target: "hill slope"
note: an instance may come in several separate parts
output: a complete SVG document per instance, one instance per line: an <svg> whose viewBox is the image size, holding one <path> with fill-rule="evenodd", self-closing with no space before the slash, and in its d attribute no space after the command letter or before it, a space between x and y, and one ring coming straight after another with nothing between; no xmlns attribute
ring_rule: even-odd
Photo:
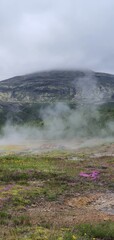
<svg viewBox="0 0 114 240"><path fill-rule="evenodd" d="M87 85L88 83L88 91L91 84L92 85L96 86L96 90L100 91L101 92L105 92L105 97L107 97L111 99L113 98L114 90L114 75L107 74L101 73L88 72L76 71L52 71L48 72L42 72L34 74L19 76L5 80L0 82L0 100L3 102L36 102L40 102L60 100L77 100L79 97L79 93L77 87L77 83L81 80L83 85Z"/></svg>
<svg viewBox="0 0 114 240"><path fill-rule="evenodd" d="M49 71L43 72L21 76L14 77L0 82L0 118L2 123L8 119L13 119L16 121L26 121L28 117L35 121L38 115L38 110L40 106L51 103L60 101L64 101L69 103L90 102L95 103L95 102L99 103L106 102L113 102L114 98L114 75L107 74L103 73L97 73L90 71Z"/></svg>

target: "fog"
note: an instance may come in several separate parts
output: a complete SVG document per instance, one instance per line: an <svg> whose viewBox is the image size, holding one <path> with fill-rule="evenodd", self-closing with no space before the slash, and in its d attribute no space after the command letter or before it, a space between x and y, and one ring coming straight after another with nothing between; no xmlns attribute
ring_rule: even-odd
<svg viewBox="0 0 114 240"><path fill-rule="evenodd" d="M57 148L59 149L63 147L67 149L76 149L84 147L91 147L105 143L114 142L114 121L110 120L106 121L100 110L101 104L105 102L106 98L105 94L102 90L98 88L96 79L93 75L89 73L84 78L80 78L77 82L73 81L78 91L79 97L76 108L71 108L68 104L61 102L51 104L47 107L40 110L40 116L43 122L43 126L37 127L31 127L25 124L24 126L14 125L10 122L7 122L5 126L2 128L0 140L0 145L22 145L26 147L28 146L38 151L42 148L42 150Z"/></svg>

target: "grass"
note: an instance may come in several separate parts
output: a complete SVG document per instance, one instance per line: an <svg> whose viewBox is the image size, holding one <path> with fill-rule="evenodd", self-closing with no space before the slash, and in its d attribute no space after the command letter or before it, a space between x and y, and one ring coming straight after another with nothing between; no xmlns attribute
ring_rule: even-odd
<svg viewBox="0 0 114 240"><path fill-rule="evenodd" d="M99 239L104 240L113 240L114 238L114 224L110 222L102 223L94 225L88 224L83 224L75 227L71 229L67 228L62 228L58 230L54 229L50 229L39 226L35 227L31 227L29 223L29 221L25 216L21 216L20 218L14 220L15 225L16 223L16 228L6 230L6 232L1 240L2 239L13 239L18 240L16 239L27 240L44 240L42 239L49 240L95 240ZM10 232L10 237L8 237L8 235ZM1 229L2 231L3 234L3 229ZM21 227L23 224L23 228Z"/></svg>
<svg viewBox="0 0 114 240"><path fill-rule="evenodd" d="M1 235L0 240L8 240L12 239L31 240L43 239L56 240L54 239L63 240L81 240L103 239L110 240L114 239L114 223L107 221L105 223L93 224L69 225L68 223L65 227L60 221L59 228L50 223L50 219L45 220L43 215L41 216L35 222L35 215L32 219L30 209L39 208L43 206L61 206L67 197L74 197L78 194L83 195L88 192L99 191L103 192L108 190L113 191L114 189L114 178L113 174L114 170L114 157L102 157L98 159L93 159L83 153L75 153L61 152L53 151L55 152L34 156L20 156L12 155L0 157L0 205L1 209L0 214L0 223ZM100 171L99 179L95 181L83 178L79 176L80 171L89 172L91 171L95 169ZM84 161L77 161L71 160L73 157L82 158ZM46 208L46 214L50 212L53 218L53 210L48 207L48 211Z"/></svg>
<svg viewBox="0 0 114 240"><path fill-rule="evenodd" d="M81 233L81 237L82 236L86 235L88 238L94 238L98 239L98 238L106 240L113 239L114 239L114 223L110 222L106 222L106 223L97 224L93 225L89 224L83 224L78 227L78 231L80 235Z"/></svg>

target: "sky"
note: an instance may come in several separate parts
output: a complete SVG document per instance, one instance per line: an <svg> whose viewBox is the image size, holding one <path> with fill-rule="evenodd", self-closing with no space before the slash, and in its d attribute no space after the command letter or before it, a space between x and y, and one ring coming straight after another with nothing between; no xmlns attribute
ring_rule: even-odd
<svg viewBox="0 0 114 240"><path fill-rule="evenodd" d="M114 73L114 0L0 0L0 80L1 80L18 75L46 70L57 69L85 69L102 72Z"/></svg>

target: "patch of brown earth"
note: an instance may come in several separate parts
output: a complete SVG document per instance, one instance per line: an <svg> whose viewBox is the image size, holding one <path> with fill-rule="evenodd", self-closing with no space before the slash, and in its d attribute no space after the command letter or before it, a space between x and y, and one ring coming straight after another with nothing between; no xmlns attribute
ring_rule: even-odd
<svg viewBox="0 0 114 240"><path fill-rule="evenodd" d="M107 203L106 207L111 209L111 205L110 204L114 205L114 199L112 194L111 193L111 198L110 200L110 195L99 193L94 193L94 194L79 196L65 199L64 202L42 202L36 205L36 204L31 208L28 209L28 211L32 224L43 224L47 225L47 224L59 227L62 226L72 226L76 224L85 223L92 223L105 221L109 220L114 221L114 213L110 213L106 208L104 212L103 208L104 200L104 195L105 197L105 203Z"/></svg>
<svg viewBox="0 0 114 240"><path fill-rule="evenodd" d="M80 196L75 198L71 198L68 200L67 198L66 202L66 205L68 205L72 207L83 208L83 207L87 207L92 203L96 201L101 195L100 193L96 193L98 194L93 195L95 194L90 194L87 196Z"/></svg>

